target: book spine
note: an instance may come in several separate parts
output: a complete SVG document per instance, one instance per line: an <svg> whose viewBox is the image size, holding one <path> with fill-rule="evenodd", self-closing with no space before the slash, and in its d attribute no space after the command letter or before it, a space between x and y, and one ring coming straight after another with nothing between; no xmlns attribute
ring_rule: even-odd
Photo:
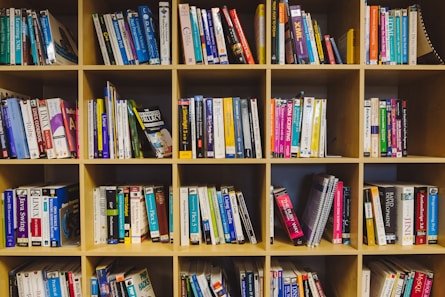
<svg viewBox="0 0 445 297"><path fill-rule="evenodd" d="M221 9L222 14L221 18L226 39L226 43L230 49L229 51L231 55L228 56L232 57L230 62L233 63L246 64L246 61L242 46L240 42L236 33L235 28L231 19L227 6L223 6Z"/></svg>
<svg viewBox="0 0 445 297"><path fill-rule="evenodd" d="M204 101L204 116L205 122L204 126L205 134L205 157L209 158L213 158L215 157L214 146L214 130L213 107L213 99L211 98L205 98Z"/></svg>
<svg viewBox="0 0 445 297"><path fill-rule="evenodd" d="M207 49L206 44L206 37L204 31L204 24L203 24L201 8L196 8L196 14L198 26L199 37L202 55L203 57L203 63L207 65L208 63L209 65Z"/></svg>
<svg viewBox="0 0 445 297"><path fill-rule="evenodd" d="M350 231L351 209L351 190L349 186L344 185L343 188L343 214L342 235L342 243L345 244L350 244Z"/></svg>
<svg viewBox="0 0 445 297"><path fill-rule="evenodd" d="M371 131L370 135L371 139L371 157L379 157L380 155L380 151L379 146L380 142L379 135L379 99L375 97L374 97L370 99L371 103L371 112L370 116L371 126L370 124Z"/></svg>
<svg viewBox="0 0 445 297"><path fill-rule="evenodd" d="M188 187L184 186L180 186L180 193L179 197L180 203L180 226L181 230L180 234L180 245L183 246L188 246L189 244L190 235L189 220L189 203L188 199L189 194Z"/></svg>
<svg viewBox="0 0 445 297"><path fill-rule="evenodd" d="M224 205L227 221L229 232L230 238L230 242L232 243L236 243L237 237L232 209L230 196L229 195L229 191L227 187L222 187L221 189L221 193ZM227 239L226 237L226 242L228 242Z"/></svg>
<svg viewBox="0 0 445 297"><path fill-rule="evenodd" d="M237 199L239 207L240 213L241 218L244 226L244 231L245 229L249 239L249 240L251 244L256 244L257 242L256 236L254 230L250 217L245 200L244 195L241 191L237 191L236 194Z"/></svg>
<svg viewBox="0 0 445 297"><path fill-rule="evenodd" d="M401 103L402 107L401 126L401 143L402 157L407 157L408 155L408 150L407 143L408 145L407 132L408 127L407 118L407 101L403 98Z"/></svg>
<svg viewBox="0 0 445 297"><path fill-rule="evenodd" d="M109 38L111 47L113 54L114 57L116 61L116 65L124 65L124 61L118 44L117 37L113 23L111 14L109 13L105 13L107 14L103 14L103 16L106 28L107 34Z"/></svg>
<svg viewBox="0 0 445 297"><path fill-rule="evenodd" d="M335 191L333 203L333 243L336 244L341 244L342 242L342 234L343 212L343 181L339 181L336 186Z"/></svg>
<svg viewBox="0 0 445 297"><path fill-rule="evenodd" d="M387 244L395 244L396 240L397 224L396 226L397 205L395 199L395 189L392 187L379 187L379 194L382 208L383 218L385 230L386 240Z"/></svg>
<svg viewBox="0 0 445 297"><path fill-rule="evenodd" d="M427 214L427 244L436 244L438 241L438 187L434 186L428 187Z"/></svg>
<svg viewBox="0 0 445 297"><path fill-rule="evenodd" d="M189 204L189 215L190 237L190 242L192 245L196 245L201 243L200 217L199 210L199 205L198 192L197 187L189 187L188 206Z"/></svg>
<svg viewBox="0 0 445 297"><path fill-rule="evenodd" d="M372 185L371 190L371 195L373 210L373 215L375 227L376 241L377 245L386 245L386 239L384 225L382 210L380 199L378 191L378 187Z"/></svg>
<svg viewBox="0 0 445 297"><path fill-rule="evenodd" d="M125 226L124 228L125 223L124 210L125 212L124 197L124 187L120 186L118 186L116 191L117 195L117 205L118 217L117 221L118 227L118 243L124 243L125 233Z"/></svg>
<svg viewBox="0 0 445 297"><path fill-rule="evenodd" d="M292 22L292 31L293 33L296 52L297 59L299 64L309 64L309 59L306 40L306 35L304 30L301 7L300 5L290 5L290 15Z"/></svg>
<svg viewBox="0 0 445 297"><path fill-rule="evenodd" d="M29 154L31 159L36 159L40 157L39 147L38 145L36 133L36 127L35 129L30 100L20 100L20 109L22 114L23 124L25 131Z"/></svg>
<svg viewBox="0 0 445 297"><path fill-rule="evenodd" d="M114 28L115 37L117 42L117 44L123 63L123 65L129 65L130 61L128 55L124 42L121 29L119 25L118 18L116 14L117 13L111 13L110 15L113 28Z"/></svg>
<svg viewBox="0 0 445 297"><path fill-rule="evenodd" d="M217 45L215 33L214 28L213 16L212 11L210 8L206 13L207 19L207 24L209 28L209 33L211 45L213 56L213 64L221 64L221 62L218 51L219 50Z"/></svg>
<svg viewBox="0 0 445 297"><path fill-rule="evenodd" d="M200 36L198 23L197 12L197 8L195 5L191 5L190 8L190 15L191 25L192 37L194 52L196 64L200 64L204 63Z"/></svg>
<svg viewBox="0 0 445 297"><path fill-rule="evenodd" d="M415 5L410 5L408 9L408 64L411 65L416 65L417 63L417 17L417 6Z"/></svg>
<svg viewBox="0 0 445 297"><path fill-rule="evenodd" d="M262 138L260 128L260 122L258 108L258 102L257 98L250 98L250 109L252 121L251 131L253 131L253 142L254 146L255 156L257 159L261 159L263 155L262 154L262 144L261 140Z"/></svg>
<svg viewBox="0 0 445 297"><path fill-rule="evenodd" d="M271 9L272 9L271 18L271 64L278 64L277 45L277 31L278 25L277 27L278 21L278 8L277 10L278 5L278 1L276 0L272 0Z"/></svg>
<svg viewBox="0 0 445 297"><path fill-rule="evenodd" d="M211 13L213 24L214 36L216 44L219 61L220 64L227 64L229 63L228 58L227 48L226 47L224 34L222 25L220 9L219 7L212 7L211 9Z"/></svg>
<svg viewBox="0 0 445 297"><path fill-rule="evenodd" d="M313 51L311 42L310 38L310 34L308 26L307 12L302 11L302 19L303 27L305 34L304 38L306 39L307 51L308 51L309 63L312 64L316 64L315 55L314 51Z"/></svg>
<svg viewBox="0 0 445 297"><path fill-rule="evenodd" d="M50 121L51 129L53 137L55 150L56 150L56 158L65 158L71 155L69 150L67 138L64 125L62 112L61 107L60 98L54 98L52 99L47 99L47 104Z"/></svg>
<svg viewBox="0 0 445 297"><path fill-rule="evenodd" d="M372 201L371 194L371 189L367 188L362 191L364 191L363 195L364 199L364 215L363 236L363 242L369 246L371 246L375 245L374 225Z"/></svg>
<svg viewBox="0 0 445 297"><path fill-rule="evenodd" d="M169 2L165 1L161 1L159 4L159 37L160 61L161 65L169 65L171 62L170 38L170 6Z"/></svg>
<svg viewBox="0 0 445 297"><path fill-rule="evenodd" d="M131 243L139 243L143 242L146 238L148 231L148 217L146 209L146 203L143 194L143 186L130 186L130 201L131 223L131 231L132 229L131 237Z"/></svg>
<svg viewBox="0 0 445 297"><path fill-rule="evenodd" d="M166 195L162 186L156 186L154 190L156 206L159 226L160 240L162 242L170 242L169 231L169 220L167 215L168 205L168 199L166 199Z"/></svg>
<svg viewBox="0 0 445 297"><path fill-rule="evenodd" d="M375 5L371 5L370 7L369 32L369 64L378 64L379 60L379 36L378 32L379 24L379 6Z"/></svg>
<svg viewBox="0 0 445 297"><path fill-rule="evenodd" d="M195 120L196 128L196 158L204 158L205 156L205 136L204 127L205 123L204 114L204 99L202 95L196 95L195 97L194 95L195 111L196 122Z"/></svg>
<svg viewBox="0 0 445 297"><path fill-rule="evenodd" d="M414 244L418 245L427 243L427 204L428 194L427 187L414 187L414 216L415 220L414 227Z"/></svg>
<svg viewBox="0 0 445 297"><path fill-rule="evenodd" d="M60 233L59 208L58 203L59 201L57 196L55 196L55 191L51 189L50 190L50 195L48 199L49 201L49 217L50 225L49 223L50 242L50 246L53 247L58 247L60 243Z"/></svg>
<svg viewBox="0 0 445 297"><path fill-rule="evenodd" d="M387 36L387 21L386 23L387 18L386 17L388 8L386 7L380 7L379 10L379 24L380 22L379 31L379 43L380 47L379 50L380 62L383 64L387 64L388 60L387 59L387 51L389 54L389 49L387 49L387 42L386 44Z"/></svg>
<svg viewBox="0 0 445 297"><path fill-rule="evenodd" d="M191 154L193 159L197 159L197 127L196 110L196 106L195 97L190 97L188 100L190 101L189 112L190 123L191 147Z"/></svg>
<svg viewBox="0 0 445 297"><path fill-rule="evenodd" d="M29 217L30 237L31 246L42 246L42 230L44 227L42 224L43 209L42 208L42 192L41 188L31 188L29 191Z"/></svg>
<svg viewBox="0 0 445 297"><path fill-rule="evenodd" d="M213 226L211 221L211 217L209 204L207 194L207 187L205 186L199 186L198 189L198 196L200 209L203 238L206 244L216 244Z"/></svg>
<svg viewBox="0 0 445 297"><path fill-rule="evenodd" d="M364 102L364 132L363 130L364 136L364 152L363 150L364 157L370 157L371 155L371 100L369 99L365 99Z"/></svg>
<svg viewBox="0 0 445 297"><path fill-rule="evenodd" d="M113 50L110 37L110 33L107 28L105 21L104 15L102 14L98 14L98 17L100 26L104 41L106 50L110 63L110 65L116 65L116 59Z"/></svg>
<svg viewBox="0 0 445 297"><path fill-rule="evenodd" d="M128 9L127 12L127 22L129 26L135 49L137 57L139 64L143 64L148 62L148 51L147 46L144 35L142 32L141 24L140 23L139 16L138 12Z"/></svg>
<svg viewBox="0 0 445 297"><path fill-rule="evenodd" d="M229 189L229 194L232 211L232 213L234 224L236 237L236 241L238 244L242 244L245 242L245 238L243 232L239 207L235 190L232 188Z"/></svg>
<svg viewBox="0 0 445 297"><path fill-rule="evenodd" d="M17 231L16 236L17 246L21 246L25 247L29 246L29 239L28 208L28 192L26 189L16 188L16 199L17 207L16 205L17 227Z"/></svg>
<svg viewBox="0 0 445 297"><path fill-rule="evenodd" d="M216 61L214 60L214 56L211 37L209 24L208 23L207 10L205 9L201 9L201 19L203 30L205 42L206 51L206 56L205 61L206 59L208 64L216 64Z"/></svg>
<svg viewBox="0 0 445 297"><path fill-rule="evenodd" d="M307 28L308 32L307 33L309 37L308 49L309 48L311 48L314 61L315 64L320 64L319 56L315 38L314 29L312 18L310 13L308 11L306 14L307 24Z"/></svg>
<svg viewBox="0 0 445 297"><path fill-rule="evenodd" d="M315 98L314 103L314 109L312 123L312 132L310 146L310 157L318 157L320 148L319 149L320 137L321 116L322 108L322 99Z"/></svg>
<svg viewBox="0 0 445 297"><path fill-rule="evenodd" d="M182 44L184 59L184 63L190 65L196 64L195 53L194 55L193 38L192 33L190 29L191 27L190 12L190 8L188 3L178 3L179 11L179 16L181 32L182 40Z"/></svg>
<svg viewBox="0 0 445 297"><path fill-rule="evenodd" d="M238 15L237 10L233 8L229 10L229 13L235 29L239 40L242 46L244 55L247 63L250 64L256 64L246 37Z"/></svg>
<svg viewBox="0 0 445 297"><path fill-rule="evenodd" d="M289 196L287 193L282 195L275 195L275 199L278 209L277 209L281 219L283 222L286 229L288 235L290 239L294 241L303 236L303 232L293 207Z"/></svg>
<svg viewBox="0 0 445 297"><path fill-rule="evenodd" d="M156 38L155 34L153 20L154 22L153 16L149 7L145 5L142 5L138 7L141 24L142 29L145 35L147 44L148 46L149 64L156 65L160 64L160 60L158 47Z"/></svg>
<svg viewBox="0 0 445 297"><path fill-rule="evenodd" d="M386 99L380 99L379 102L379 132L380 146L379 144L380 150L380 157L386 157L387 155L387 124L386 122L387 118L387 114L386 109L387 109L386 104Z"/></svg>
<svg viewBox="0 0 445 297"><path fill-rule="evenodd" d="M178 102L178 111L179 133L179 159L192 159L192 149L191 130L190 107L190 100L187 98L181 98Z"/></svg>
<svg viewBox="0 0 445 297"><path fill-rule="evenodd" d="M236 158L244 158L244 149L243 132L242 128L241 107L241 101L240 97L234 97L232 98L233 106L233 116L234 128L235 146Z"/></svg>
<svg viewBox="0 0 445 297"><path fill-rule="evenodd" d="M145 200L147 211L149 227L150 232L150 236L153 242L160 241L160 237L159 224L158 215L156 205L156 200L153 186L148 186L150 187L144 187Z"/></svg>
<svg viewBox="0 0 445 297"><path fill-rule="evenodd" d="M107 204L106 208L107 218L107 228L108 232L107 237L107 244L117 244L119 239L118 218L117 192L116 186L109 186L105 188L106 194L106 198Z"/></svg>
<svg viewBox="0 0 445 297"><path fill-rule="evenodd" d="M7 131L6 126L6 119L3 112L3 108L1 102L0 104L0 158L5 158L3 159L9 158L9 147ZM1 21L0 19L0 23L1 25Z"/></svg>
<svg viewBox="0 0 445 297"><path fill-rule="evenodd" d="M62 99L60 100L62 115L63 118L66 137L71 157L77 157L77 141L76 128L77 130L76 121L76 108L67 101Z"/></svg>
<svg viewBox="0 0 445 297"><path fill-rule="evenodd" d="M250 128L249 117L249 99L243 98L242 98L240 102L241 113L242 125L243 134L244 154L245 158L252 158L253 156L253 151L251 137L252 132Z"/></svg>
<svg viewBox="0 0 445 297"><path fill-rule="evenodd" d="M224 125L224 129L225 151L225 158L235 158L236 154L235 135L234 127L233 104L233 97L224 97L223 100Z"/></svg>
<svg viewBox="0 0 445 297"><path fill-rule="evenodd" d="M408 15L408 11L406 8L402 8L404 9L401 9L401 64L408 64L408 56L409 44L408 46L409 38L409 32Z"/></svg>
<svg viewBox="0 0 445 297"><path fill-rule="evenodd" d="M293 103L292 99L285 101L285 105L284 126L284 145L283 154L284 158L290 158L291 156L292 126L293 107Z"/></svg>
<svg viewBox="0 0 445 297"><path fill-rule="evenodd" d="M313 112L315 104L314 105L315 99L314 97L304 97L303 102L302 121L301 128L300 153L300 157L310 157L311 154L310 145L311 147L312 128Z"/></svg>
<svg viewBox="0 0 445 297"><path fill-rule="evenodd" d="M110 59L108 55L107 49L105 43L105 41L101 27L99 19L99 15L97 13L93 13L92 16L93 22L95 29L97 37L103 60L105 65L111 65L110 63Z"/></svg>
<svg viewBox="0 0 445 297"><path fill-rule="evenodd" d="M398 234L398 238L399 244L404 245L413 245L414 223L414 191L413 187L407 186L396 186L396 197L398 205L397 206L398 211L397 215L398 219L397 226Z"/></svg>
<svg viewBox="0 0 445 297"><path fill-rule="evenodd" d="M15 218L17 217L15 212L16 208L14 205L17 203L14 189L7 189L3 191L4 209L5 243L5 247L14 247L16 244L16 233Z"/></svg>
<svg viewBox="0 0 445 297"><path fill-rule="evenodd" d="M214 124L213 122L214 130L214 150L215 158L219 159L221 158L225 158L225 139L224 116L224 98L213 98L213 116Z"/></svg>
<svg viewBox="0 0 445 297"><path fill-rule="evenodd" d="M137 58L133 54L131 42L130 43L131 36L129 36L125 24L126 23L122 11L118 11L113 15L115 15L117 23L117 29L115 30L119 30L122 42L122 45L125 52L125 54L127 58L127 63L132 65L136 64Z"/></svg>

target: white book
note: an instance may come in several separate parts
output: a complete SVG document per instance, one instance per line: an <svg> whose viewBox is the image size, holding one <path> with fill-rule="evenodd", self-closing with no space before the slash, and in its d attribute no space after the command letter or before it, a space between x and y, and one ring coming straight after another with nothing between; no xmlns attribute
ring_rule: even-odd
<svg viewBox="0 0 445 297"><path fill-rule="evenodd" d="M21 112L22 113L23 123L25 129L25 133L28 146L29 153L31 159L37 159L40 157L36 133L32 115L31 106L30 100L19 100Z"/></svg>
<svg viewBox="0 0 445 297"><path fill-rule="evenodd" d="M97 38L103 59L105 65L111 65L110 61L106 47L104 38L100 23L98 14L93 12L92 17L93 21L97 37Z"/></svg>
<svg viewBox="0 0 445 297"><path fill-rule="evenodd" d="M225 243L224 230L223 228L221 214L218 201L217 195L217 191L215 186L210 186L208 187L209 193L209 195L211 195L213 206L215 217L218 233L219 241L220 245L221 243Z"/></svg>
<svg viewBox="0 0 445 297"><path fill-rule="evenodd" d="M213 98L213 114L214 136L214 148L215 158L218 159L225 158L225 147L224 124L224 115L223 98Z"/></svg>
<svg viewBox="0 0 445 297"><path fill-rule="evenodd" d="M300 153L300 157L311 157L311 147L312 129L312 125L314 109L314 105L315 97L304 97L303 102L301 132Z"/></svg>
<svg viewBox="0 0 445 297"><path fill-rule="evenodd" d="M371 130L370 134L371 140L371 157L380 157L380 148L379 127L379 107L380 105L379 98L373 97L374 98L370 98L371 105L370 118L370 126Z"/></svg>
<svg viewBox="0 0 445 297"><path fill-rule="evenodd" d="M161 65L168 65L171 63L170 60L171 53L170 48L170 11L169 2L161 1L159 4L159 32L160 54L160 59Z"/></svg>
<svg viewBox="0 0 445 297"><path fill-rule="evenodd" d="M231 207L232 211L233 221L235 229L237 243L244 243L245 239L242 227L241 218L240 212L238 204L236 192L234 188L233 187L229 187L229 194Z"/></svg>
<svg viewBox="0 0 445 297"><path fill-rule="evenodd" d="M385 231L383 215L382 210L379 193L378 187L376 186L366 186L363 188L370 188L371 198L373 211L374 225L375 232L376 242L379 245L385 245L387 244L386 239L386 235Z"/></svg>
<svg viewBox="0 0 445 297"><path fill-rule="evenodd" d="M317 288L315 284L315 280L314 280L312 272L309 270L307 270L308 281L310 289L311 292L313 297L320 297L320 295Z"/></svg>
<svg viewBox="0 0 445 297"><path fill-rule="evenodd" d="M394 285L395 279L395 274L385 265L377 260L378 261L374 261L367 263L371 271L371 275L370 294L371 296L390 297Z"/></svg>
<svg viewBox="0 0 445 297"><path fill-rule="evenodd" d="M215 231L213 227L210 209L208 195L207 186L199 186L198 189L198 195L200 208L202 224L208 227L210 232L210 236L211 244L217 244L217 241L215 235Z"/></svg>
<svg viewBox="0 0 445 297"><path fill-rule="evenodd" d="M326 142L327 134L327 121L326 117L327 107L327 99L321 99L321 116L319 142L319 148L318 157L324 157L327 153L327 140Z"/></svg>
<svg viewBox="0 0 445 297"><path fill-rule="evenodd" d="M50 246L50 228L49 207L49 196L45 195L42 195L41 199L42 207L42 231L41 229L42 237L42 246L46 247Z"/></svg>
<svg viewBox="0 0 445 297"><path fill-rule="evenodd" d="M251 98L250 101L251 106L252 122L252 128L254 136L254 143L253 145L255 150L255 154L257 159L261 159L262 157L262 151L261 134L259 118L258 109L258 103L256 98Z"/></svg>
<svg viewBox="0 0 445 297"><path fill-rule="evenodd" d="M309 35L310 39L310 45L314 54L314 64L320 64L317 48L315 38L312 19L311 16L312 15L308 12L305 12L303 13L304 15L305 13L308 26Z"/></svg>
<svg viewBox="0 0 445 297"><path fill-rule="evenodd" d="M208 22L207 13L210 13L205 9L201 9L201 18L202 22L203 32L205 36L209 36L207 41L206 39L206 43L211 41L210 34L210 30ZM209 46L207 43L207 45L205 53L206 53L207 57L206 59L208 64L219 64L219 59L216 53L215 52L215 57L214 54L211 49L209 52L207 49L208 45Z"/></svg>
<svg viewBox="0 0 445 297"><path fill-rule="evenodd" d="M214 33L216 43L218 51L219 63L222 64L227 64L229 63L228 59L228 55L225 41L225 37L222 25L221 17L220 12L220 8L218 7L212 7L211 10L213 23Z"/></svg>
<svg viewBox="0 0 445 297"><path fill-rule="evenodd" d="M364 102L364 129L363 133L364 137L363 148L363 153L365 157L370 157L371 155L371 100L369 99L365 99Z"/></svg>
<svg viewBox="0 0 445 297"><path fill-rule="evenodd" d="M124 148L124 158L127 159L131 159L132 155L131 139L129 123L128 112L128 102L127 100L123 100L122 105L122 118L123 128Z"/></svg>
<svg viewBox="0 0 445 297"><path fill-rule="evenodd" d="M50 159L55 159L56 157L56 153L54 145L53 135L51 129L49 114L47 106L47 101L43 99L39 99L38 102L38 108L40 124L42 132L42 135L44 139L47 158Z"/></svg>
<svg viewBox="0 0 445 297"><path fill-rule="evenodd" d="M31 246L42 246L42 232L37 231L40 229L41 230L44 228L42 220L43 216L42 191L42 187L30 187L29 189L28 204L29 224L30 240Z"/></svg>
<svg viewBox="0 0 445 297"><path fill-rule="evenodd" d="M131 35L129 31L127 31L125 24L126 22L123 14L122 11L117 11L115 14L120 32L125 51L129 64L136 64L137 58L133 54L131 43Z"/></svg>
<svg viewBox="0 0 445 297"><path fill-rule="evenodd" d="M130 186L130 190L131 224L131 243L141 243L146 237L149 231L148 224L148 217L146 208L145 199L143 195L142 186Z"/></svg>
<svg viewBox="0 0 445 297"><path fill-rule="evenodd" d="M189 225L189 205L188 200L189 198L188 187L184 186L180 187L180 193L179 197L180 201L180 227L181 233L180 242L181 246L188 246L189 244L189 238L190 234Z"/></svg>
<svg viewBox="0 0 445 297"><path fill-rule="evenodd" d="M414 187L407 185L399 185L395 185L396 192L397 214L397 235L398 243L402 245L413 245L414 239L414 226L415 222L414 217Z"/></svg>
<svg viewBox="0 0 445 297"><path fill-rule="evenodd" d="M114 56L116 61L116 65L124 65L120 50L119 48L117 39L114 27L112 21L111 14L109 13L105 13L107 14L103 14L104 21L106 26L112 50Z"/></svg>
<svg viewBox="0 0 445 297"><path fill-rule="evenodd" d="M287 14L285 5L279 5L278 8L278 21L277 19L278 27L278 39L277 37L278 45L278 64L283 65L285 64L285 19L286 19L285 15Z"/></svg>
<svg viewBox="0 0 445 297"><path fill-rule="evenodd" d="M417 22L418 18L417 13L418 15L417 6L415 5L411 5L408 9L408 64L411 65L416 65L417 63L417 26L418 26Z"/></svg>
<svg viewBox="0 0 445 297"><path fill-rule="evenodd" d="M53 135L54 145L56 153L56 158L66 158L71 156L71 154L68 145L66 131L64 125L61 107L61 98L49 98L51 99L46 99L50 121L52 134Z"/></svg>
<svg viewBox="0 0 445 297"><path fill-rule="evenodd" d="M362 281L361 290L362 294L360 295L363 297L370 297L370 291L371 273L370 268L364 265L363 264L362 271Z"/></svg>
<svg viewBox="0 0 445 297"><path fill-rule="evenodd" d="M93 228L94 234L94 244L103 244L107 243L107 222L106 207L106 203L105 186L101 186L93 188L93 216L94 230Z"/></svg>
<svg viewBox="0 0 445 297"><path fill-rule="evenodd" d="M250 217L244 197L243 193L241 191L237 191L236 194L238 202L240 216L244 226L244 230L246 230L247 235L251 244L256 244L257 242L256 236L254 230Z"/></svg>
<svg viewBox="0 0 445 297"><path fill-rule="evenodd" d="M117 152L117 158L120 159L124 159L124 136L123 129L124 131L122 108L122 101L124 100L116 100L115 116L116 128L116 136L117 146L116 144Z"/></svg>
<svg viewBox="0 0 445 297"><path fill-rule="evenodd" d="M192 35L190 13L190 7L188 3L179 3L178 6L179 12L180 32L182 39L182 45L184 56L184 64L191 65L196 64L196 61L194 53L193 37Z"/></svg>
<svg viewBox="0 0 445 297"><path fill-rule="evenodd" d="M115 135L116 137L116 103L119 98L114 84L109 81L107 81L105 98L104 99L105 110L107 115L108 138L109 154L109 159L114 159L116 155L116 147L117 149L116 140Z"/></svg>

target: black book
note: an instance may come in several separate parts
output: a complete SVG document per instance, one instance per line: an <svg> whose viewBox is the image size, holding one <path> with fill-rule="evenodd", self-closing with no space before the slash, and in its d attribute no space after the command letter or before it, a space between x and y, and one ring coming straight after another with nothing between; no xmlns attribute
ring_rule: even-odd
<svg viewBox="0 0 445 297"><path fill-rule="evenodd" d="M229 62L235 64L246 64L246 58L245 58L242 46L239 40L234 27L228 11L227 6L224 5L221 9L222 13L221 19L227 46L231 49L227 52L229 52Z"/></svg>

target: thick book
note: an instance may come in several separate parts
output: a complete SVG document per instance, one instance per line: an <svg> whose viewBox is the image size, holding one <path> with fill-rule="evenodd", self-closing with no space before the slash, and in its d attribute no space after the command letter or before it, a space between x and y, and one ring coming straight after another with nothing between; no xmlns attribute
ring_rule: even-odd
<svg viewBox="0 0 445 297"><path fill-rule="evenodd" d="M228 8L224 5L221 9L222 14L221 18L227 44L229 49L229 62L235 64L246 64L246 58L243 51L243 48L238 38L234 25L230 16Z"/></svg>
<svg viewBox="0 0 445 297"><path fill-rule="evenodd" d="M156 38L154 19L153 15L150 9L147 5L139 5L138 8L139 15L139 19L141 23L141 28L144 35L147 43L149 62L150 65L160 65L160 58L158 46L158 42Z"/></svg>
<svg viewBox="0 0 445 297"><path fill-rule="evenodd" d="M290 197L285 188L280 187L273 190L274 199L276 204L276 213L284 227L290 240L292 241L294 245L302 245L306 243L306 239L304 234L298 218L293 207L293 204Z"/></svg>
<svg viewBox="0 0 445 297"><path fill-rule="evenodd" d="M76 114L76 107L68 101L62 99L60 102L65 131L68 144L68 147L72 157L77 157L77 134L76 129L77 131Z"/></svg>
<svg viewBox="0 0 445 297"><path fill-rule="evenodd" d="M248 41L246 37L239 17L236 9L232 7L229 11L236 33L241 44L246 61L249 64L255 64L255 61L250 48Z"/></svg>
<svg viewBox="0 0 445 297"><path fill-rule="evenodd" d="M363 189L363 224L363 243L367 244L369 246L373 246L376 244L375 240L374 223L372 207L371 189L367 188L368 189Z"/></svg>
<svg viewBox="0 0 445 297"><path fill-rule="evenodd" d="M373 214L375 232L376 244L381 245L386 245L386 238L382 210L378 188L377 186L365 186L364 189L369 189L371 198Z"/></svg>
<svg viewBox="0 0 445 297"><path fill-rule="evenodd" d="M306 39L306 35L304 30L302 12L300 5L290 5L290 16L292 23L292 31L294 38L295 47L297 60L299 64L309 64L309 58Z"/></svg>
<svg viewBox="0 0 445 297"><path fill-rule="evenodd" d="M131 243L142 243L146 238L149 231L147 210L143 191L143 187L138 185L130 186L130 192L131 224Z"/></svg>
<svg viewBox="0 0 445 297"><path fill-rule="evenodd" d="M53 137L56 154L56 158L66 158L71 157L71 154L68 142L68 137L66 133L63 116L62 109L62 98L49 98L51 99L46 99L50 121L51 129Z"/></svg>
<svg viewBox="0 0 445 297"><path fill-rule="evenodd" d="M128 296L147 297L156 297L153 286L149 274L148 269L145 267L136 270L128 274L125 278L125 283L127 290Z"/></svg>
<svg viewBox="0 0 445 297"><path fill-rule="evenodd" d="M170 21L171 16L170 13L170 3L166 1L160 1L159 4L159 43L160 61L161 65L167 65L171 64L171 53L170 44L171 40L170 35L171 26Z"/></svg>
<svg viewBox="0 0 445 297"><path fill-rule="evenodd" d="M191 130L190 107L190 98L182 98L178 100L178 113L179 135L179 159L192 159L192 147Z"/></svg>
<svg viewBox="0 0 445 297"><path fill-rule="evenodd" d="M196 245L200 244L202 240L201 229L200 206L198 195L198 186L189 186L189 193L188 200L189 212L190 242L192 245Z"/></svg>
<svg viewBox="0 0 445 297"><path fill-rule="evenodd" d="M169 231L169 221L167 212L168 210L168 196L165 192L164 187L159 185L154 187L154 191L156 207L157 214L159 226L159 233L160 241L165 243L170 242Z"/></svg>
<svg viewBox="0 0 445 297"><path fill-rule="evenodd" d="M184 64L192 65L197 63L196 62L194 51L193 40L193 35L191 29L190 8L188 3L178 3L179 13L179 18L182 41L182 47L184 59Z"/></svg>
<svg viewBox="0 0 445 297"><path fill-rule="evenodd" d="M22 114L20 108L20 99L14 98L7 98L4 102L4 112L6 109L7 115L7 128L9 125L10 129L8 131L9 140L14 142L15 151L17 159L25 159L30 157L27 141L25 129L23 122Z"/></svg>

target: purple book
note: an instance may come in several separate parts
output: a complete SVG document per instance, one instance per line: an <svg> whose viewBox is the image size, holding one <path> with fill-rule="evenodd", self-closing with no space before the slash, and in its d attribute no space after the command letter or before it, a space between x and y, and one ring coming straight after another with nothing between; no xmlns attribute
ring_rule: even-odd
<svg viewBox="0 0 445 297"><path fill-rule="evenodd" d="M290 7L292 30L294 38L297 60L299 64L310 64L309 58L305 32L303 22L302 11L300 5L291 5Z"/></svg>
<svg viewBox="0 0 445 297"><path fill-rule="evenodd" d="M29 243L28 224L28 202L27 204L28 197L28 193L27 189L16 188L16 195L17 209L16 207L17 215L17 246L28 247Z"/></svg>

